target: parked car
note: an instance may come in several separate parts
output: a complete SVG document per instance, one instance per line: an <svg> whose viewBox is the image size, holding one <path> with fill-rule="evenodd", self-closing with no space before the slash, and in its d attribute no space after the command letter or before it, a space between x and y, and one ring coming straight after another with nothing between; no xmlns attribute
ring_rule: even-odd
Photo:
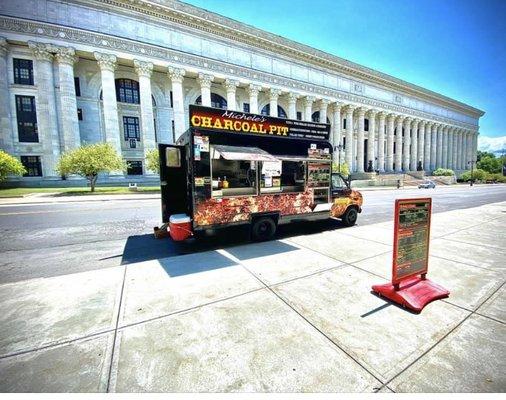
<svg viewBox="0 0 506 400"><path fill-rule="evenodd" d="M434 182L430 180L427 180L422 183L418 185L418 188L431 189L429 188L435 189L436 185L435 182Z"/></svg>

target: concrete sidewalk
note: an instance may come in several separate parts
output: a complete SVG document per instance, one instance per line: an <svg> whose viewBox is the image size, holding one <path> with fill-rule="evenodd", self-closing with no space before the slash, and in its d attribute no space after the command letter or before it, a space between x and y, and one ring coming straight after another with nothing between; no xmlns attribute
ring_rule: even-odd
<svg viewBox="0 0 506 400"><path fill-rule="evenodd" d="M433 218L429 278L451 290L450 298L431 303L417 316L370 293L371 285L389 280L391 267L393 223L384 223L301 236L69 275L0 285L0 392L10 391L213 392L247 391L262 392L506 392L506 293L504 285L506 202L437 214Z"/></svg>

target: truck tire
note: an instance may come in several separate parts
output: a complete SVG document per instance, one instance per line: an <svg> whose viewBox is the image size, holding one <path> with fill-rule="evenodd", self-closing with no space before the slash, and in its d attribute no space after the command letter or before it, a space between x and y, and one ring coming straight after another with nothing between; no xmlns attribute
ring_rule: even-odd
<svg viewBox="0 0 506 400"><path fill-rule="evenodd" d="M276 224L272 218L268 217L262 217L254 220L251 231L253 241L265 241L271 239L274 235L276 231Z"/></svg>
<svg viewBox="0 0 506 400"><path fill-rule="evenodd" d="M344 225L349 227L355 225L358 215L357 209L354 207L349 207L346 211L341 218Z"/></svg>

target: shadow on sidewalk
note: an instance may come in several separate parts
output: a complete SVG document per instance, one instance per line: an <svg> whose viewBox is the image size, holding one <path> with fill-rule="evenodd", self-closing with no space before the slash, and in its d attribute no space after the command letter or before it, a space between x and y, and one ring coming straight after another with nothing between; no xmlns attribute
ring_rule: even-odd
<svg viewBox="0 0 506 400"><path fill-rule="evenodd" d="M183 242L174 242L169 238L159 239L155 239L153 234L133 235L127 239L122 256L121 265L157 259L174 257L180 255L190 254L213 250L252 243L250 239L249 226L234 227L224 228L220 230L215 234L211 236L203 236ZM339 221L331 220L324 221L306 222L288 224L279 226L275 239L281 239L295 236L312 234L339 229L344 227ZM290 245L276 244L272 243L272 245L265 247L261 247L263 256L285 251L291 251L285 248Z"/></svg>

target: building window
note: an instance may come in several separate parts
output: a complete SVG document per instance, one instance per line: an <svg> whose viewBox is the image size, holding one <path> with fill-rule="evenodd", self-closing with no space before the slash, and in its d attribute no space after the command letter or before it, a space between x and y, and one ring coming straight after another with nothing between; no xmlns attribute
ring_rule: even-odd
<svg viewBox="0 0 506 400"><path fill-rule="evenodd" d="M174 92L170 91L170 107L173 108L173 93Z"/></svg>
<svg viewBox="0 0 506 400"><path fill-rule="evenodd" d="M344 150L346 147L346 139L344 136L342 141L343 141L342 149Z"/></svg>
<svg viewBox="0 0 506 400"><path fill-rule="evenodd" d="M369 131L369 121L368 119L364 119L364 131L367 131L365 132Z"/></svg>
<svg viewBox="0 0 506 400"><path fill-rule="evenodd" d="M317 111L313 113L311 117L313 123L314 122L320 122L320 113L321 112Z"/></svg>
<svg viewBox="0 0 506 400"><path fill-rule="evenodd" d="M172 133L173 137L173 142L171 143L176 143L175 129L175 125L174 120L171 120Z"/></svg>
<svg viewBox="0 0 506 400"><path fill-rule="evenodd" d="M21 162L22 164L25 168L27 172L23 176L27 177L34 176L42 176L42 174L41 161L39 156L21 156Z"/></svg>
<svg viewBox="0 0 506 400"><path fill-rule="evenodd" d="M139 91L139 87L138 82L130 79L116 79L116 96L118 102L136 104L140 103Z"/></svg>
<svg viewBox="0 0 506 400"><path fill-rule="evenodd" d="M33 76L33 64L32 60L21 59L13 58L14 74L14 84L30 85L34 85Z"/></svg>
<svg viewBox="0 0 506 400"><path fill-rule="evenodd" d="M251 112L250 111L250 104L248 103L243 103L243 111L247 113Z"/></svg>
<svg viewBox="0 0 506 400"><path fill-rule="evenodd" d="M296 119L298 120L302 120L302 112L296 112Z"/></svg>
<svg viewBox="0 0 506 400"><path fill-rule="evenodd" d="M27 96L15 95L16 105L18 133L19 142L38 142L37 117L36 119L35 96Z"/></svg>
<svg viewBox="0 0 506 400"><path fill-rule="evenodd" d="M215 93L211 93L211 107L225 109L227 109L227 101L221 96ZM200 105L202 104L202 100L200 95L196 100L194 104Z"/></svg>
<svg viewBox="0 0 506 400"><path fill-rule="evenodd" d="M80 86L80 82L79 77L74 77L74 83L76 96L79 97L81 96Z"/></svg>
<svg viewBox="0 0 506 400"><path fill-rule="evenodd" d="M132 139L140 142L140 135L139 118L137 117L132 117L124 116L123 119L124 137L125 141L129 141Z"/></svg>
<svg viewBox="0 0 506 400"><path fill-rule="evenodd" d="M83 116L82 109L80 108L77 109L78 120L81 121L83 120Z"/></svg>
<svg viewBox="0 0 506 400"><path fill-rule="evenodd" d="M277 117L283 118L287 118L287 115L285 111L282 107L278 105L277 108ZM261 111L261 115L264 115L269 116L270 114L270 104L266 104L262 109Z"/></svg>
<svg viewBox="0 0 506 400"><path fill-rule="evenodd" d="M142 161L127 161L127 175L141 175L143 174L143 170Z"/></svg>
<svg viewBox="0 0 506 400"><path fill-rule="evenodd" d="M155 143L158 143L157 132L157 130L156 119L153 120L154 127Z"/></svg>
<svg viewBox="0 0 506 400"><path fill-rule="evenodd" d="M347 121L346 119L347 118L343 119L343 129L346 129L346 125Z"/></svg>

